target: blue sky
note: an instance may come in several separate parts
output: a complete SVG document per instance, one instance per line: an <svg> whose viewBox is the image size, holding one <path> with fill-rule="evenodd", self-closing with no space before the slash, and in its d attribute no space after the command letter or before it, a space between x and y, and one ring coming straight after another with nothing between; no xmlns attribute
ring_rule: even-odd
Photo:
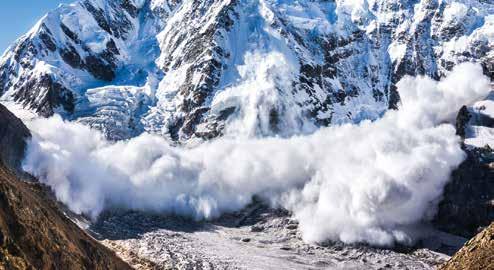
<svg viewBox="0 0 494 270"><path fill-rule="evenodd" d="M0 54L4 52L10 44L23 34L27 32L41 17L49 11L57 7L61 3L71 3L76 1L74 0L0 0Z"/></svg>

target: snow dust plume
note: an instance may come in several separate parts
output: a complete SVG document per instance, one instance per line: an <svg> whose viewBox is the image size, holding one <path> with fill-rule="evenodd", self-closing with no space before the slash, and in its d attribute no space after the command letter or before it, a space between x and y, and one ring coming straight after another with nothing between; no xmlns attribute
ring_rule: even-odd
<svg viewBox="0 0 494 270"><path fill-rule="evenodd" d="M127 141L114 143L106 141L100 133L80 124L65 122L59 117L34 120L28 123L34 135L29 145L24 167L53 189L58 199L68 205L75 212L97 216L103 209L111 207L160 211L199 218L215 218L222 213L241 209L256 195L291 210L300 222L300 228L306 241L340 240L347 243L364 242L376 245L390 245L397 241L407 243L410 239L409 228L430 217L452 170L462 162L464 156L453 126L445 123L453 119L460 106L484 98L489 92L489 80L482 75L482 68L473 64L463 64L454 69L450 76L439 82L423 77L403 79L398 85L402 100L400 110L388 112L378 121L365 121L357 125L346 125L323 128L311 135L285 138L220 139L191 148L172 147L161 137L145 134Z"/></svg>
<svg viewBox="0 0 494 270"><path fill-rule="evenodd" d="M241 108L235 117L228 119L225 132L227 136L238 137L251 137L267 135L274 135L271 120L273 111L279 112L276 117L281 127L277 127L277 135L288 136L294 134L307 133L316 129L309 121L304 121L303 114L298 106L294 104L292 99L286 96L286 92L291 94L293 78L298 77L299 63L279 52L273 52L261 53L257 50L253 53L247 53L244 58L245 64L238 66L239 77L239 83L232 87L228 87L217 94L212 101L212 113L217 114L228 108Z"/></svg>

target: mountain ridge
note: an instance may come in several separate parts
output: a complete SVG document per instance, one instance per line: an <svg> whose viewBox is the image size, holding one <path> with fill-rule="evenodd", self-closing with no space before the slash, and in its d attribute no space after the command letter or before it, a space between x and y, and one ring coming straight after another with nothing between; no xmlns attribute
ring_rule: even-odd
<svg viewBox="0 0 494 270"><path fill-rule="evenodd" d="M0 62L0 91L3 100L14 100L44 116L60 113L67 119L80 121L103 131L111 139L125 139L146 132L162 135L173 141L185 142L195 138L202 140L230 134L250 137L309 133L321 126L379 118L388 108L395 107L399 99L394 84L405 75L426 75L433 78L443 77L456 64L468 61L479 61L487 74L493 79L492 32L494 4L478 0L446 1L440 0L402 1L365 1L359 4L340 1L279 1L269 0L235 1L219 0L197 1L161 0L137 1L83 0L70 5L63 5L43 18L32 30L7 51Z"/></svg>

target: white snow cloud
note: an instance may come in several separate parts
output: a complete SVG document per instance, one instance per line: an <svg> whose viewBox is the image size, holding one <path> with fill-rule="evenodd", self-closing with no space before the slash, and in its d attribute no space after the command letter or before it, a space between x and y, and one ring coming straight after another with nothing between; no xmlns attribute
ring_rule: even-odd
<svg viewBox="0 0 494 270"><path fill-rule="evenodd" d="M277 121L280 126L278 134L286 136L295 133L306 133L316 129L309 121L303 121L303 114L298 105L294 104L293 97L287 97L287 92L292 94L292 81L298 76L299 64L294 56L292 60L284 54L276 52L261 53L257 51L253 53L247 53L244 58L245 64L238 67L239 78L238 83L219 92L212 101L211 110L213 114L218 114L223 110L230 107L240 108L236 116L229 119L225 133L231 136L253 137L273 134L271 119L273 110L277 112Z"/></svg>
<svg viewBox="0 0 494 270"><path fill-rule="evenodd" d="M381 119L373 122L365 121L357 125L346 125L323 128L311 135L282 138L222 138L191 148L172 147L161 137L145 134L129 140L113 143L105 140L100 133L80 124L65 122L59 117L32 120L28 124L34 135L28 147L24 168L53 189L58 199L69 206L73 211L96 216L103 210L110 207L161 211L189 216L199 219L216 217L222 213L241 209L251 201L252 196L257 195L276 205L289 209L300 222L300 228L306 241L340 240L347 243L364 242L376 245L390 245L397 241L406 243L411 237L407 230L429 217L452 170L462 162L464 156L453 126L445 123L453 118L461 105L471 103L486 96L489 90L489 81L483 76L481 67L473 64L459 65L446 79L438 82L423 77L403 79L398 85L402 100L400 110L387 112Z"/></svg>

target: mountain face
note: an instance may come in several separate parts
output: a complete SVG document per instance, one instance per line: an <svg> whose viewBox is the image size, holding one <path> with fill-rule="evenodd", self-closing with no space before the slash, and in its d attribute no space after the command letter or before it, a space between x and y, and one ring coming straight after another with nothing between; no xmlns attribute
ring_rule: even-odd
<svg viewBox="0 0 494 270"><path fill-rule="evenodd" d="M0 269L132 269L120 259L111 251L104 247L69 220L59 209L54 200L47 195L47 191L37 184L30 184L22 181L12 173L0 162Z"/></svg>
<svg viewBox="0 0 494 270"><path fill-rule="evenodd" d="M4 101L16 101L44 116L58 113L71 120L77 120L104 131L108 137L115 140L129 138L145 131L162 135L179 142L197 138L207 139L226 134L245 136L286 135L309 132L320 126L379 118L387 109L396 107L399 97L395 90L395 83L405 75L425 75L435 78L442 77L458 63L468 61L480 62L489 76L494 79L494 2L486 0L371 0L367 1L319 0L315 1L267 0L83 0L70 5L62 5L42 18L33 28L6 51L0 62L0 93Z"/></svg>

